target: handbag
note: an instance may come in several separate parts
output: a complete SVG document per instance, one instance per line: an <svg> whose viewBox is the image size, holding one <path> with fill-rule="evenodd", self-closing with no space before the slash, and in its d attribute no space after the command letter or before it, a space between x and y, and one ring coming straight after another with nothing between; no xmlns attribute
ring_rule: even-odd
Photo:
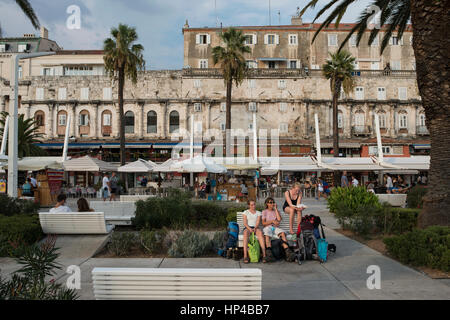
<svg viewBox="0 0 450 320"><path fill-rule="evenodd" d="M248 252L251 264L252 263L258 263L260 259L260 247L259 242L255 234L256 233L252 233L249 239L248 246Z"/></svg>

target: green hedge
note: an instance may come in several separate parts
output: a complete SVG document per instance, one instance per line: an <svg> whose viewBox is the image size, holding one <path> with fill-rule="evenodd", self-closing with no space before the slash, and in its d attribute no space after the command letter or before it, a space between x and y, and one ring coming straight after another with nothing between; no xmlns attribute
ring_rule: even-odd
<svg viewBox="0 0 450 320"><path fill-rule="evenodd" d="M407 196L407 207L410 208L422 208L423 204L423 198L426 194L428 190L424 187L419 185L417 186L416 186L410 190Z"/></svg>
<svg viewBox="0 0 450 320"><path fill-rule="evenodd" d="M330 212L337 213L340 207L344 206L349 209L353 212L355 212L361 207L373 207L380 208L381 206L377 196L372 193L367 191L364 187L360 186L361 187L334 188L331 193L327 200L328 206Z"/></svg>
<svg viewBox="0 0 450 320"><path fill-rule="evenodd" d="M19 215L10 217L0 216L0 256L8 256L12 254L13 246L20 245L30 245L42 239L44 235L41 228L38 216L34 215L33 216Z"/></svg>
<svg viewBox="0 0 450 320"><path fill-rule="evenodd" d="M376 219L376 223L379 230L386 234L400 234L411 231L417 227L417 222L419 214L421 210L419 209L398 208L385 205Z"/></svg>
<svg viewBox="0 0 450 320"><path fill-rule="evenodd" d="M14 198L10 198L10 197L6 195L0 194L0 215L7 216L19 215L23 215L38 214L39 206L40 205L28 200L22 200Z"/></svg>
<svg viewBox="0 0 450 320"><path fill-rule="evenodd" d="M388 252L403 263L415 266L424 266L439 269L446 272L450 271L450 227L435 226L422 230L415 230L405 234L384 239Z"/></svg>

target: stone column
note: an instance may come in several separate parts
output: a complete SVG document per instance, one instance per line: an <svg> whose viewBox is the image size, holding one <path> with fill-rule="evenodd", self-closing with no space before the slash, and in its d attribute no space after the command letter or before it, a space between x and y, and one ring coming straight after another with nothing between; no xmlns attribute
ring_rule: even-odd
<svg viewBox="0 0 450 320"><path fill-rule="evenodd" d="M397 129L397 118L398 120L397 113L397 109L396 105L394 105L390 108L392 109L391 114L391 128L392 136L395 137L396 137L398 132Z"/></svg>
<svg viewBox="0 0 450 320"><path fill-rule="evenodd" d="M48 121L45 121L46 134L49 139L51 139L54 137L53 132L54 132L53 128L54 118L54 111L56 108L54 104L49 104L47 105L48 109Z"/></svg>
<svg viewBox="0 0 450 320"><path fill-rule="evenodd" d="M76 127L78 120L77 122L75 110L76 110L76 104L72 105L69 105L68 108L68 114L70 114L71 118L71 125L70 132L70 136L77 137L77 135L78 131Z"/></svg>
<svg viewBox="0 0 450 320"><path fill-rule="evenodd" d="M351 139L352 136L352 124L353 110L353 106L351 103L350 107L350 111L348 119L348 134Z"/></svg>
<svg viewBox="0 0 450 320"><path fill-rule="evenodd" d="M98 139L101 135L100 130L102 121L101 116L101 114L99 112L100 105L96 105L95 114L96 117L95 122L95 138Z"/></svg>
<svg viewBox="0 0 450 320"><path fill-rule="evenodd" d="M211 112L212 104L210 101L208 104L207 102L208 112L207 124L205 130L205 131L210 129L211 125Z"/></svg>
<svg viewBox="0 0 450 320"><path fill-rule="evenodd" d="M162 136L165 140L167 138L168 132L168 102L167 100L164 104L163 108L164 110L163 115L163 129Z"/></svg>
<svg viewBox="0 0 450 320"><path fill-rule="evenodd" d="M409 127L413 130L408 130L409 133L410 131L410 135L412 135L416 136L417 134L417 127L419 123L418 118L418 106L416 105L411 109L413 109L414 119L414 121L412 125L410 123Z"/></svg>
<svg viewBox="0 0 450 320"><path fill-rule="evenodd" d="M309 134L309 103L306 103L305 121L305 136L308 136Z"/></svg>
<svg viewBox="0 0 450 320"><path fill-rule="evenodd" d="M144 103L138 103L138 121L139 125L138 132L138 136L139 138L143 138L144 132Z"/></svg>
<svg viewBox="0 0 450 320"><path fill-rule="evenodd" d="M53 138L57 138L58 136L57 128L58 126L58 118L59 106L58 104L54 106L53 111L53 117L52 128Z"/></svg>
<svg viewBox="0 0 450 320"><path fill-rule="evenodd" d="M98 109L99 105L95 103L94 108L95 109L92 116L92 121L90 121L90 125L92 124L91 129L92 127L92 134L90 130L90 132L93 138L96 139L98 138L98 132L97 134L98 128Z"/></svg>

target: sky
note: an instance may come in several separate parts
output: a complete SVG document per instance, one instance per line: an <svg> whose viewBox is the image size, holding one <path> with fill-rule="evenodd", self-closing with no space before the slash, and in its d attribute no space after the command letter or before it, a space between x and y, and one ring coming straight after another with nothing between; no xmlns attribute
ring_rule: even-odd
<svg viewBox="0 0 450 320"><path fill-rule="evenodd" d="M29 0L37 15L41 24L49 30L49 38L56 41L60 46L67 50L76 49L102 49L104 39L109 38L111 27L117 27L119 23L127 24L136 28L139 38L137 42L144 46L144 55L147 69L181 69L183 65L183 40L182 29L187 19L191 27L215 27L217 22L222 23L223 27L253 25L269 25L269 0L84 0ZM4 37L20 37L27 33L34 33L38 35L39 31L34 29L14 0L0 0L0 23ZM309 1L303 0L270 0L270 13L271 25L289 25L291 16L295 14L297 7L302 7ZM72 4L80 7L81 29L68 29L66 23L70 15L67 10ZM354 22L370 0L360 0L358 5L351 7L341 22ZM308 10L303 17L303 22L311 22L317 12L327 0L320 0L315 9Z"/></svg>

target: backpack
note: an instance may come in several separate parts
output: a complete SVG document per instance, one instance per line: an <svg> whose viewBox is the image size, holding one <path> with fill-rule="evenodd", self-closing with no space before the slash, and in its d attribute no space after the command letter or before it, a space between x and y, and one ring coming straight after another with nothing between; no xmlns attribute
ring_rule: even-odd
<svg viewBox="0 0 450 320"><path fill-rule="evenodd" d="M260 259L260 247L259 242L254 232L250 236L248 244L248 253L250 260L251 263L258 263Z"/></svg>
<svg viewBox="0 0 450 320"><path fill-rule="evenodd" d="M322 263L327 261L328 253L328 242L325 240L327 239L321 239L317 240L318 254L319 257Z"/></svg>
<svg viewBox="0 0 450 320"><path fill-rule="evenodd" d="M271 241L271 249L273 257L277 260L279 260L283 259L284 255L284 250L282 246L282 240L278 239L275 239Z"/></svg>

